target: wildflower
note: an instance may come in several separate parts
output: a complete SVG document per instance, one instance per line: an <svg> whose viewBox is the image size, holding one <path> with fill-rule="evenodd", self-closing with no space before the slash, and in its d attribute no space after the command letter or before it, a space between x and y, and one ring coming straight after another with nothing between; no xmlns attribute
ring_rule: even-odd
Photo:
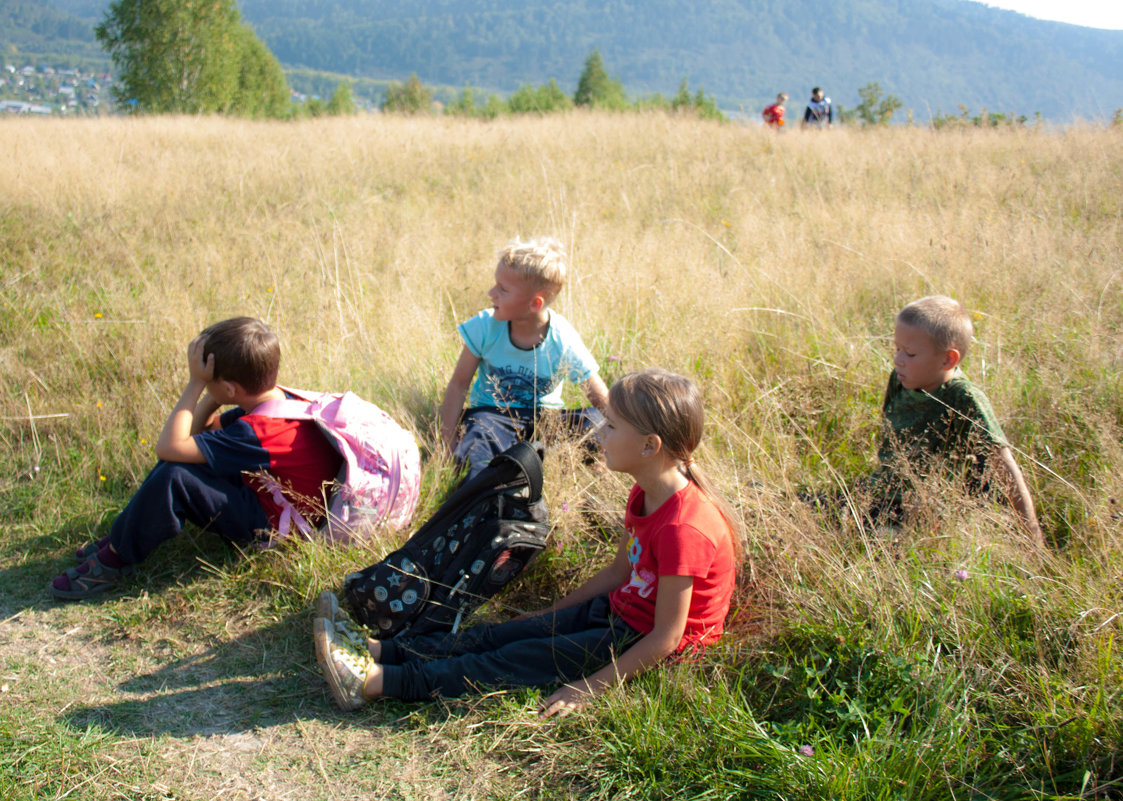
<svg viewBox="0 0 1123 801"><path fill-rule="evenodd" d="M968 571L961 569L954 573L954 577L956 580L963 581L968 578Z"/></svg>
<svg viewBox="0 0 1123 801"><path fill-rule="evenodd" d="M732 226L730 222L726 220L722 220L721 222L724 226L728 227Z"/></svg>
<svg viewBox="0 0 1123 801"><path fill-rule="evenodd" d="M607 357L607 361L612 362L616 362L620 361L620 356L610 355Z"/></svg>
<svg viewBox="0 0 1123 801"><path fill-rule="evenodd" d="M810 757L814 755L814 750L812 746L806 744L799 747L798 751L801 755L806 757Z"/></svg>
<svg viewBox="0 0 1123 801"><path fill-rule="evenodd" d="M568 503L564 501L561 505L561 511L564 512L568 512L570 507Z"/></svg>
<svg viewBox="0 0 1123 801"><path fill-rule="evenodd" d="M102 314L99 312L97 312L93 314L95 318L102 318Z"/></svg>

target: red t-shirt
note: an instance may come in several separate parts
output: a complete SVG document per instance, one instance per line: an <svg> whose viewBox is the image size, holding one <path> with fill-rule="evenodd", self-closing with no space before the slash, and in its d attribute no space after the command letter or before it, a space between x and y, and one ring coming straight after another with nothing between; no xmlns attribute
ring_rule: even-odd
<svg viewBox="0 0 1123 801"><path fill-rule="evenodd" d="M236 408L221 416L221 430L207 431L195 436L196 442L213 471L232 480L239 478L253 488L273 527L279 524L281 510L270 494L252 474L267 470L277 481L291 504L312 522L324 515L325 486L336 478L342 465L342 458L313 420L290 420L248 413Z"/></svg>
<svg viewBox="0 0 1123 801"><path fill-rule="evenodd" d="M677 651L691 644L705 645L720 639L734 588L736 565L731 531L718 509L692 481L649 516L642 516L644 493L636 484L629 495L624 522L628 536L628 556L632 569L629 583L609 594L612 611L639 633L647 634L653 630L658 580L660 576L689 576L694 579L686 627Z"/></svg>
<svg viewBox="0 0 1123 801"><path fill-rule="evenodd" d="M764 109L762 116L767 124L778 127L784 125L785 108L778 104L772 104Z"/></svg>

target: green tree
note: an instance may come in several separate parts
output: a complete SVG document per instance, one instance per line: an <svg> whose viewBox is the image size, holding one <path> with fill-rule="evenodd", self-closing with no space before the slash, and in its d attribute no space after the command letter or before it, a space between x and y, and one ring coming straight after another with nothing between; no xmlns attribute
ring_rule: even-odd
<svg viewBox="0 0 1123 801"><path fill-rule="evenodd" d="M858 90L861 101L854 111L864 125L885 125L889 123L894 113L902 107L902 101L894 95L882 96L882 89L877 82L872 82Z"/></svg>
<svg viewBox="0 0 1123 801"><path fill-rule="evenodd" d="M259 38L246 25L241 25L239 34L242 38L241 58L237 76L237 88L229 111L243 116L276 118L289 116L291 112L291 92L279 62Z"/></svg>
<svg viewBox="0 0 1123 801"><path fill-rule="evenodd" d="M480 109L476 101L475 92L470 86L466 86L457 96L455 100L445 106L444 111L445 115L473 117L479 115Z"/></svg>
<svg viewBox="0 0 1123 801"><path fill-rule="evenodd" d="M234 0L115 0L109 6L101 23L95 27L96 38L112 59L119 74L112 93L119 104L139 111L196 113L215 112L253 115L282 115L288 112L288 89L279 63L248 27L243 24Z"/></svg>
<svg viewBox="0 0 1123 801"><path fill-rule="evenodd" d="M326 105L320 97L308 97L304 104L304 112L307 116L315 118L326 115Z"/></svg>
<svg viewBox="0 0 1123 801"><path fill-rule="evenodd" d="M619 80L608 75L599 51L594 49L587 58L574 97L574 103L577 105L615 110L623 110L629 107L623 85Z"/></svg>
<svg viewBox="0 0 1123 801"><path fill-rule="evenodd" d="M713 97L706 95L702 87L692 96L689 90L688 80L684 78L681 83L679 89L670 102L670 108L675 111L690 111L705 119L711 119L725 122L726 118L717 105Z"/></svg>
<svg viewBox="0 0 1123 801"><path fill-rule="evenodd" d="M385 96L380 107L383 112L400 112L412 114L430 110L432 102L432 91L421 82L416 74L412 74L405 84L394 82L386 90Z"/></svg>
<svg viewBox="0 0 1123 801"><path fill-rule="evenodd" d="M555 79L551 78L549 82L537 88L530 84L524 85L514 92L508 100L508 107L512 113L546 113L566 110L573 107L573 102L558 85Z"/></svg>
<svg viewBox="0 0 1123 801"><path fill-rule="evenodd" d="M356 113L357 107L350 81L341 81L337 86L327 104L327 113L333 115L352 115Z"/></svg>

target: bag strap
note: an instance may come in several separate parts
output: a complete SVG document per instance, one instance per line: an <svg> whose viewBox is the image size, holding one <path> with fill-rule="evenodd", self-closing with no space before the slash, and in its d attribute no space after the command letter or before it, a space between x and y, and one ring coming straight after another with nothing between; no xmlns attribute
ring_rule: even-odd
<svg viewBox="0 0 1123 801"><path fill-rule="evenodd" d="M323 394L321 393L295 389L277 384L277 388L287 395L284 399L268 401L260 404L248 413L277 418L302 420L307 419L312 419L313 402Z"/></svg>
<svg viewBox="0 0 1123 801"><path fill-rule="evenodd" d="M284 399L267 401L254 408L250 413L252 414L284 419L303 420L312 419L311 409L313 404L304 400Z"/></svg>
<svg viewBox="0 0 1123 801"><path fill-rule="evenodd" d="M494 457L488 466L496 466L508 462L513 463L519 470L529 486L531 503L540 500L544 481L542 461L540 451L541 445L533 445L525 441L519 440L512 447Z"/></svg>

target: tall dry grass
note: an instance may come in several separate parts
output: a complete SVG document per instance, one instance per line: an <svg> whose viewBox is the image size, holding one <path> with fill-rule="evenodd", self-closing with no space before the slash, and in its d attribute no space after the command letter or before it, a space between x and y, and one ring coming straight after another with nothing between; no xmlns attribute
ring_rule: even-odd
<svg viewBox="0 0 1123 801"><path fill-rule="evenodd" d="M1123 133L1117 129L931 131L917 128L784 134L667 116L572 114L491 121L371 116L290 124L207 119L0 120L0 370L0 436L10 477L38 467L83 506L110 513L151 463L151 442L181 386L186 341L209 322L240 313L266 318L284 337L283 380L302 387L355 390L384 406L433 444L437 404L460 347L454 326L485 305L496 250L515 235L551 234L564 240L572 260L571 279L555 305L582 333L609 377L656 364L694 376L707 396L709 435L701 459L746 520L751 573L735 628L751 650L796 619L845 629L859 622L908 651L925 628L952 637L962 615L976 626L1000 628L1007 591L1039 599L1040 623L1079 631L1063 685L1088 687L1120 666L1114 655L1103 668L1104 637L1117 633L1119 524L1123 285L1118 275L1123 230ZM948 495L936 499L933 512L895 539L834 525L793 499L795 489L844 487L872 466L893 314L908 301L931 292L955 295L975 313L977 337L965 369L989 393L1026 473L1053 551L1031 554L1009 510ZM627 491L623 480L586 470L574 453L559 448L548 458L548 491L562 553L537 570L527 596L563 590L611 547L606 535ZM1019 652L994 686L1038 710L1050 707L1047 671ZM933 581L961 567L994 579L996 597L957 595L949 607ZM338 576L339 556L318 565L296 562L281 570L306 598ZM1006 646L996 640L959 651L965 673L974 669ZM49 524L21 511L21 530L41 533Z"/></svg>

